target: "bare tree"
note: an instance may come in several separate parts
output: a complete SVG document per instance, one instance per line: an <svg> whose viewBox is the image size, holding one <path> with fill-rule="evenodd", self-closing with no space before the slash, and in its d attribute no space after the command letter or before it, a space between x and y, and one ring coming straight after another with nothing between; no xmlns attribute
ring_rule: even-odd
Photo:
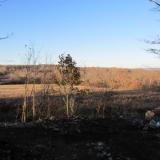
<svg viewBox="0 0 160 160"><path fill-rule="evenodd" d="M160 38L158 35L158 37L151 41L149 40L150 41L147 40L146 42L153 45L160 45ZM151 48L146 51L148 51L156 55L160 56L160 49L158 49L154 47L155 48ZM160 0L148 0L155 4L158 8L159 9L160 5ZM159 11L159 10L158 10L158 11Z"/></svg>

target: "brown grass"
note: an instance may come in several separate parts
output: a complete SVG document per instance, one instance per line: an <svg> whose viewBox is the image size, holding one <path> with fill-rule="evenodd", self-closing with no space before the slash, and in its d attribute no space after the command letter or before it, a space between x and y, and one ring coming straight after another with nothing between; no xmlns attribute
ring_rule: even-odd
<svg viewBox="0 0 160 160"><path fill-rule="evenodd" d="M24 96L24 92L25 88L24 84L19 84L15 85L0 85L0 98L16 98L16 97L18 98ZM92 88L94 87L84 86L78 86L77 85L78 89L83 90L88 90L92 92L96 92L105 91L105 89L103 88L96 87ZM36 91L38 92L43 89L43 85L39 84L36 84ZM57 85L53 84L52 83L51 87L54 88L55 92L55 94L58 93L59 87ZM31 85L30 83L28 86L30 93L33 87L32 83Z"/></svg>
<svg viewBox="0 0 160 160"><path fill-rule="evenodd" d="M153 86L156 82L156 85L159 85L160 81L160 70L134 69L130 69L112 68L86 68L86 71L85 82L90 83L90 85L98 86L102 87L106 87L111 89L128 90L140 89L144 87L145 86L149 86L147 87Z"/></svg>
<svg viewBox="0 0 160 160"><path fill-rule="evenodd" d="M149 109L153 109L159 107L160 101L159 92L155 91L155 89L159 89L160 83L160 70L129 69L109 68L81 68L82 78L83 83L77 87L81 90L87 90L87 92L78 93L76 96L76 109L75 116L80 115L90 117L99 117L107 116L111 113L122 115L126 115L128 117L135 116L136 114L144 116L145 111ZM24 81L25 79L25 71L24 66L0 66L0 85L0 94L0 119L5 120L11 119L15 120L17 113L22 106L23 102L23 98L25 91ZM64 116L65 112L64 105L62 99L62 95L57 94L59 89L57 85L51 83L51 87L55 90L51 95L50 93L49 98L51 102L51 112L53 116L57 117ZM43 82L36 80L36 92L40 92L43 88ZM37 77L41 77L41 74L43 74L43 68L40 64L38 67L38 73ZM37 103L42 99L40 95L41 94L37 94ZM33 88L33 84L28 84L30 93ZM51 69L46 71L51 73ZM5 111L8 115L8 119L6 116ZM107 91L113 91L111 92L105 92ZM53 68L54 71L54 65Z"/></svg>
<svg viewBox="0 0 160 160"><path fill-rule="evenodd" d="M95 87L120 90L129 90L155 87L156 86L160 86L160 70L142 69L132 69L112 68L105 68L91 67L89 68L81 68L81 70L83 85L88 86L93 88ZM0 65L0 84L24 84L25 78L25 66L14 66L16 65L10 66L4 66ZM40 78L43 71L43 65L39 65L38 68L38 73L36 81L38 83L40 83ZM51 65L50 69L53 68L54 71L54 64L53 67ZM51 72L51 70L46 70L48 71L46 72Z"/></svg>

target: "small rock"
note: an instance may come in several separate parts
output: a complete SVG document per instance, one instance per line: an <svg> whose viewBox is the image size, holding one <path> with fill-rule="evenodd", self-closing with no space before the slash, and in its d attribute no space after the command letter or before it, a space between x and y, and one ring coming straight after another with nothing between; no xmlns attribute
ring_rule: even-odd
<svg viewBox="0 0 160 160"><path fill-rule="evenodd" d="M160 128L160 124L159 120L156 124L156 127L159 128Z"/></svg>
<svg viewBox="0 0 160 160"><path fill-rule="evenodd" d="M146 120L150 120L154 118L155 114L154 112L149 110L149 111L146 112L145 115Z"/></svg>
<svg viewBox="0 0 160 160"><path fill-rule="evenodd" d="M95 148L96 149L99 151L102 151L104 148L104 143L102 142L98 142Z"/></svg>
<svg viewBox="0 0 160 160"><path fill-rule="evenodd" d="M112 160L112 157L109 157L108 160Z"/></svg>
<svg viewBox="0 0 160 160"><path fill-rule="evenodd" d="M56 119L54 118L56 117L52 116L48 119L52 121Z"/></svg>
<svg viewBox="0 0 160 160"><path fill-rule="evenodd" d="M111 153L109 153L108 152L107 157L111 157Z"/></svg>
<svg viewBox="0 0 160 160"><path fill-rule="evenodd" d="M156 127L157 124L155 120L151 120L149 123L149 127L153 128L157 128Z"/></svg>

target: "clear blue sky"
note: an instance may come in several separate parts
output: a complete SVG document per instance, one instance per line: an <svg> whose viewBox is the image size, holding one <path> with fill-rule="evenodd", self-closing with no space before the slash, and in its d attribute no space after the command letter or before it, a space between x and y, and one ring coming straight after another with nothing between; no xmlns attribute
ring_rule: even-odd
<svg viewBox="0 0 160 160"><path fill-rule="evenodd" d="M49 57L53 57L55 63L59 54L64 53L70 53L77 61L79 65L84 66L135 67L160 67L160 59L151 54L146 52L145 49L151 47L143 42L144 39L152 39L160 33L160 11L159 13L152 10L154 5L146 0L9 0L0 7L0 35L4 35L13 32L13 35L7 40L0 41L0 64L19 64L24 63L25 45L31 43L35 46L40 62L46 54Z"/></svg>

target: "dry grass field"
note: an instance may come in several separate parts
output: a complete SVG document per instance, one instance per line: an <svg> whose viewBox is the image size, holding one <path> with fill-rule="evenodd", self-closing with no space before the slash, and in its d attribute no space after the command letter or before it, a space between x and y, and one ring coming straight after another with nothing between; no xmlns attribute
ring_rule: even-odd
<svg viewBox="0 0 160 160"><path fill-rule="evenodd" d="M158 91L146 90L121 90L107 91L103 88L91 88L83 86L79 87L81 90L86 89L90 91L86 94L80 94L76 99L77 103L76 104L77 111L76 111L75 115L80 116L97 117L97 116L102 117L103 115L102 111L104 106L105 108L105 115L107 116L111 114L115 114L118 116L122 115L128 117L139 117L144 118L144 115L147 110L152 110L159 107L160 101L160 94ZM4 110L4 108L10 108L10 112L16 110L20 107L21 108L23 104L24 90L24 86L23 84L21 85L0 85L0 109ZM63 117L63 113L65 113L64 109L63 98L55 91L57 90L58 92L58 87L55 85L51 85L53 86L55 90L54 94L52 94L51 98L50 98L52 102L51 109L54 113L54 116L58 117L62 115ZM36 86L36 92L41 91L42 87L39 83ZM31 83L29 86L30 92L32 88L33 87ZM12 115L13 118L16 115ZM39 101L38 98L37 96L37 101ZM4 116L6 120L7 117ZM0 117L3 119L3 116ZM15 118L11 119L14 120Z"/></svg>
<svg viewBox="0 0 160 160"><path fill-rule="evenodd" d="M153 109L159 107L160 102L159 91L160 71L157 69L131 69L109 68L81 68L82 82L81 86L76 86L82 91L84 90L88 92L84 92L76 97L77 104L75 104L77 109L77 115L83 113L89 116L95 116L98 114L102 117L102 112L104 105L106 110L110 110L108 109L111 108L112 112L129 116L133 115L137 115L138 112L140 115L144 116L145 111L149 109ZM24 96L25 90L24 80L25 76L25 66L0 66L0 100L0 107L11 107L15 108L17 107L22 107L23 103ZM50 87L55 91L51 93L52 104L51 108L53 108L56 117L60 112L56 110L61 110L61 114L64 113L64 108L63 99L59 93L59 87L55 84L51 84ZM35 87L36 92L38 93L44 89L44 85L39 83L38 78ZM37 77L41 75L45 66L39 64L38 69L38 73ZM33 84L28 84L29 95L31 93L33 88ZM46 72L51 72L51 68L55 66L51 66ZM39 101L38 97L36 101ZM109 113L105 113L106 115ZM60 109L63 108L63 110Z"/></svg>
<svg viewBox="0 0 160 160"><path fill-rule="evenodd" d="M14 85L0 85L0 98L19 98L24 96L25 90L25 85L23 84L18 84ZM87 90L91 92L101 92L106 91L106 88L100 87L99 87L81 86L83 85L76 87L80 90ZM59 89L59 88L56 84L52 84L49 86L55 90L54 94L58 94L57 93ZM37 93L43 89L43 84L38 84L34 85L36 86L36 91ZM33 87L33 84L28 84L28 89L30 93Z"/></svg>
<svg viewBox="0 0 160 160"><path fill-rule="evenodd" d="M83 82L83 85L93 87L91 88L97 87L102 88L106 88L112 90L116 89L117 90L130 90L141 89L151 87L159 86L160 80L160 70L158 69L132 69L112 68L107 68L89 67L83 68L85 67L81 68L81 78ZM25 66L18 66L14 65L10 66L6 66L0 65L0 84L24 84L25 80ZM38 74L36 76L37 83L40 83L40 79L45 69L45 71L50 72L54 71L55 67L54 65L49 66L49 68L46 68L48 67L43 65L39 65L37 66L38 70ZM31 78L32 80L32 76L31 74ZM53 82L54 84L54 79Z"/></svg>
<svg viewBox="0 0 160 160"><path fill-rule="evenodd" d="M17 98L15 97L19 98L24 96L25 89L25 85L23 84L19 84L15 85L0 85L0 98ZM37 84L36 87L37 92L41 90L42 88L43 87L39 84ZM32 83L31 85L30 83L28 86L29 91L31 92L31 91L33 87ZM54 88L57 88L55 85Z"/></svg>
<svg viewBox="0 0 160 160"><path fill-rule="evenodd" d="M143 116L147 109L151 109L159 107L159 86L160 72L159 70L131 69L109 68L81 68L82 80L83 83L77 87L81 90L87 90L88 94L82 95L75 99L78 99L76 106L79 110L77 114L83 113L89 116L96 116L97 112L102 115L103 106L108 109L113 107L112 112L117 112L120 114L129 114L129 117L133 112L133 115L140 111ZM25 90L24 79L25 81L25 66L0 66L0 103L0 107L5 108L22 108ZM62 113L64 113L64 107L63 101L62 97L57 98L59 87L54 84L53 83L50 87L55 90L52 93L52 100L53 106L50 107L53 108L56 117L60 112L56 110L62 110L59 108L63 108ZM43 90L44 88L43 84L38 83L40 84L36 84L36 91L37 93ZM44 66L40 65L38 67L38 73L37 77L43 74ZM28 84L29 95L33 88L33 84ZM55 66L51 66L46 72L51 72L51 68ZM105 93L112 92L111 95ZM39 82L37 78L36 83ZM39 99L36 100L39 101Z"/></svg>

